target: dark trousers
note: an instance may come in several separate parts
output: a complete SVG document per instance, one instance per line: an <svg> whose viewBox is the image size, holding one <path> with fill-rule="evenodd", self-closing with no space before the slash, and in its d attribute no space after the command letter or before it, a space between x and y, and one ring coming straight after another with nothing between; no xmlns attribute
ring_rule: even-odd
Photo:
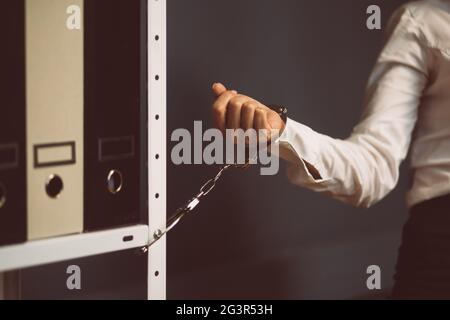
<svg viewBox="0 0 450 320"><path fill-rule="evenodd" d="M402 242L399 252L395 277L395 283L392 295L392 299L450 299L450 194L418 204L411 209L409 218L403 229Z"/></svg>

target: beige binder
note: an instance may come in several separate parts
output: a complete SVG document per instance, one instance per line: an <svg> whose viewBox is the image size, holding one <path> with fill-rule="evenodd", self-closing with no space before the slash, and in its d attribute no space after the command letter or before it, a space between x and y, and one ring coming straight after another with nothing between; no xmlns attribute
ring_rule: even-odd
<svg viewBox="0 0 450 320"><path fill-rule="evenodd" d="M83 228L83 60L83 0L26 0L26 68L27 130L27 180L28 240L81 232Z"/></svg>

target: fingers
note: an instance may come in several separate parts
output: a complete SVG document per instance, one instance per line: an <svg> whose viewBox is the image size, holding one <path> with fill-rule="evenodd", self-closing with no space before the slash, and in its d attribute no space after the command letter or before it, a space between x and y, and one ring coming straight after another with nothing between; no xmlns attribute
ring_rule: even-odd
<svg viewBox="0 0 450 320"><path fill-rule="evenodd" d="M270 126L267 119L267 111L261 108L257 108L255 111L254 118L254 129L257 130L261 130L263 129L270 130Z"/></svg>
<svg viewBox="0 0 450 320"><path fill-rule="evenodd" d="M226 126L226 121L227 107L231 99L237 95L235 92L231 91L226 91L220 95L216 100L213 105L212 110L213 116L213 120L215 124L215 126L223 132L225 132Z"/></svg>
<svg viewBox="0 0 450 320"><path fill-rule="evenodd" d="M241 95L236 95L229 101L226 112L226 128L229 129L237 129L241 128L241 110L243 105L252 101L249 97Z"/></svg>
<svg viewBox="0 0 450 320"><path fill-rule="evenodd" d="M268 120L268 113L273 111L248 96L236 94L235 91L226 91L217 98L213 105L212 112L215 126L223 132L227 129L242 129L246 130L251 129L266 129L270 130L271 127Z"/></svg>
<svg viewBox="0 0 450 320"><path fill-rule="evenodd" d="M263 139L264 137L265 141L270 141L271 129L271 127L268 121L268 112L270 112L266 110L261 108L257 108L255 111L254 122L254 126L255 130L257 130L259 135L263 135L258 137ZM264 130L265 131L260 131L260 130Z"/></svg>
<svg viewBox="0 0 450 320"><path fill-rule="evenodd" d="M267 138L270 139L270 133L272 129L283 131L285 125L284 122L278 114L263 104L249 97L230 90L220 83L215 83L212 88L214 92L218 96L213 105L213 119L216 127L224 133L226 129L242 129L246 131L250 129L260 130L263 129L267 131Z"/></svg>
<svg viewBox="0 0 450 320"><path fill-rule="evenodd" d="M241 109L240 122L240 126L245 132L246 130L254 128L254 116L255 112L258 107L258 103L254 101L248 101L244 103L243 104Z"/></svg>
<svg viewBox="0 0 450 320"><path fill-rule="evenodd" d="M227 91L226 87L223 84L219 83L214 83L212 87L212 89L217 98L218 97L223 94L223 93Z"/></svg>

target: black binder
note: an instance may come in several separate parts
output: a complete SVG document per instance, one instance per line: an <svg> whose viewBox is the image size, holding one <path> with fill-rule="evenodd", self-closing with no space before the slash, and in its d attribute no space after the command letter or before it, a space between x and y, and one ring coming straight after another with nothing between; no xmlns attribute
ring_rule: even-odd
<svg viewBox="0 0 450 320"><path fill-rule="evenodd" d="M0 90L1 94L0 109L0 245L18 243L26 240L26 189L25 124L25 37L24 22L25 18L24 1L16 0L4 3L2 9L5 13L0 20L0 30L2 45L0 49Z"/></svg>
<svg viewBox="0 0 450 320"><path fill-rule="evenodd" d="M84 12L85 16L85 83L85 134L84 139L85 153L84 186L85 196L84 226L87 231L109 228L140 223L144 201L142 189L146 175L142 170L144 161L143 142L146 123L146 58L146 0L85 0Z"/></svg>

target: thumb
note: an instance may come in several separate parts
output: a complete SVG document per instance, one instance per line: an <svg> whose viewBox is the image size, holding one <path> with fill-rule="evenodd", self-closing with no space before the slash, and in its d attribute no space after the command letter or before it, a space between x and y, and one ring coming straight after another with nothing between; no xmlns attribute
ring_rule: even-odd
<svg viewBox="0 0 450 320"><path fill-rule="evenodd" d="M223 84L219 83L214 83L212 87L212 90L217 97L221 95L225 92L227 91L227 89Z"/></svg>

